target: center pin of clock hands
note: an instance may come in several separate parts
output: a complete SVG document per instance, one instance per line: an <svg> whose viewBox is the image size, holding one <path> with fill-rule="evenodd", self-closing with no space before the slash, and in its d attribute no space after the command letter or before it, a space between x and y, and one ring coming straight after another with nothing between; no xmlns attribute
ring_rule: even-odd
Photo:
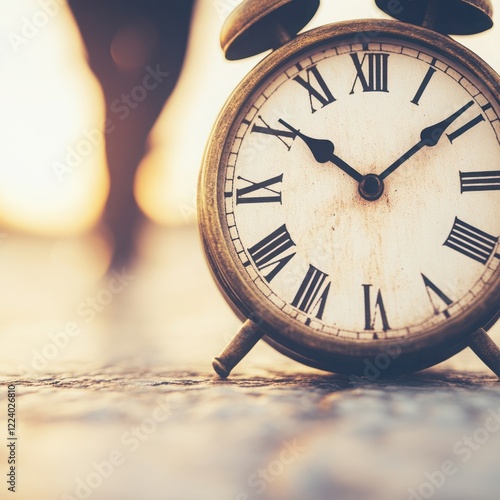
<svg viewBox="0 0 500 500"><path fill-rule="evenodd" d="M357 171L343 160L334 154L335 148L333 141L312 138L302 133L280 118L279 122L293 132L298 137L303 140L310 150L317 162L322 163L331 162L352 178L358 182L358 190L361 196L365 199L371 201L378 199L382 195L384 188L383 182L377 174L369 174L364 176Z"/></svg>
<svg viewBox="0 0 500 500"><path fill-rule="evenodd" d="M381 173L379 177L382 181L384 179L393 172L421 149L426 146L429 147L433 147L437 145L446 129L468 109L475 103L471 101L447 118L433 125L423 129L420 135L420 141L411 148Z"/></svg>

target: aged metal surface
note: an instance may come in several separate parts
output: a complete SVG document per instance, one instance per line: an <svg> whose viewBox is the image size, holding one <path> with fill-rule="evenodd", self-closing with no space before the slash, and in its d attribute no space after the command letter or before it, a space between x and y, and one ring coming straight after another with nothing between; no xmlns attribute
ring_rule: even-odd
<svg viewBox="0 0 500 500"><path fill-rule="evenodd" d="M433 0L403 0L396 2L392 0L375 0L379 8L396 19L429 28L444 34L450 34L463 35L479 33L491 28L493 24L492 16L493 8L490 0L453 0L449 1Z"/></svg>
<svg viewBox="0 0 500 500"><path fill-rule="evenodd" d="M227 59L231 60L240 59L252 56L273 48L277 48L295 36L307 24L317 11L320 0L245 0L232 12L224 24L220 35L221 46Z"/></svg>
<svg viewBox="0 0 500 500"><path fill-rule="evenodd" d="M257 325L248 319L239 330L235 336L226 347L224 351L219 356L214 359L212 364L214 369L221 378L227 378L232 370L250 351L261 338L263 334Z"/></svg>
<svg viewBox="0 0 500 500"><path fill-rule="evenodd" d="M471 340L470 347L487 366L500 378L500 348L493 342L484 329L481 328L472 335Z"/></svg>

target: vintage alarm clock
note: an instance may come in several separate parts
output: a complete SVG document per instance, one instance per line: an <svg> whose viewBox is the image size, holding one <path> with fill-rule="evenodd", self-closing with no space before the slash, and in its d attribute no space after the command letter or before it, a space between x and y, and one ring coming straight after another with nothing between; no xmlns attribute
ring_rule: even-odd
<svg viewBox="0 0 500 500"><path fill-rule="evenodd" d="M227 59L237 59L274 49L238 86L221 112L209 140L200 177L198 195L200 231L209 266L222 293L244 324L212 366L224 378L260 339L299 362L328 371L352 375L363 374L367 361L385 363L383 375L406 373L435 365L469 346L500 377L500 350L486 333L500 315L500 79L493 69L475 54L446 35L480 32L492 26L492 8L488 0L416 1L377 0L377 5L398 20L357 20L331 24L296 35L315 14L320 0L246 0L235 9L223 27L221 42Z"/></svg>

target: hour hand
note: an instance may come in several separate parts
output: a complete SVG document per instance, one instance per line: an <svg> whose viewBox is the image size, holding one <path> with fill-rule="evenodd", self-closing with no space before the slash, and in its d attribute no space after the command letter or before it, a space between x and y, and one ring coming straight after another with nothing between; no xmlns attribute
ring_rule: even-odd
<svg viewBox="0 0 500 500"><path fill-rule="evenodd" d="M358 182L361 182L363 176L360 174L343 160L334 154L335 148L334 143L328 140L312 138L300 132L300 130L296 129L280 118L279 122L286 127L304 141L304 142L308 147L318 163L325 163L330 162L334 164Z"/></svg>

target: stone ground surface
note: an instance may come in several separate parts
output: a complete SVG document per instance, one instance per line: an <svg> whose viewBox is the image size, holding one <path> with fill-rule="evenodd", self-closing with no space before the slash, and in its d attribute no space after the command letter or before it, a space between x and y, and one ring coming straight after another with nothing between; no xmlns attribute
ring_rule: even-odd
<svg viewBox="0 0 500 500"><path fill-rule="evenodd" d="M0 249L0 321L3 329L0 344L0 441L7 441L7 384L17 385L17 491L13 498L48 500L70 499L117 500L400 500L423 498L446 500L500 500L500 423L497 431L494 418L500 421L500 382L468 351L434 369L395 380L361 384L344 377L303 367L260 343L225 382L213 376L209 363L240 325L218 293L207 271L193 227L168 231L150 228L144 233L137 265L121 276L127 287L111 296L101 291L109 287L109 276L99 279L98 241L43 241L11 236L3 240ZM10 498L5 479L8 448L0 445L0 498ZM111 301L91 312L86 299L94 297ZM491 333L500 342L498 326Z"/></svg>

